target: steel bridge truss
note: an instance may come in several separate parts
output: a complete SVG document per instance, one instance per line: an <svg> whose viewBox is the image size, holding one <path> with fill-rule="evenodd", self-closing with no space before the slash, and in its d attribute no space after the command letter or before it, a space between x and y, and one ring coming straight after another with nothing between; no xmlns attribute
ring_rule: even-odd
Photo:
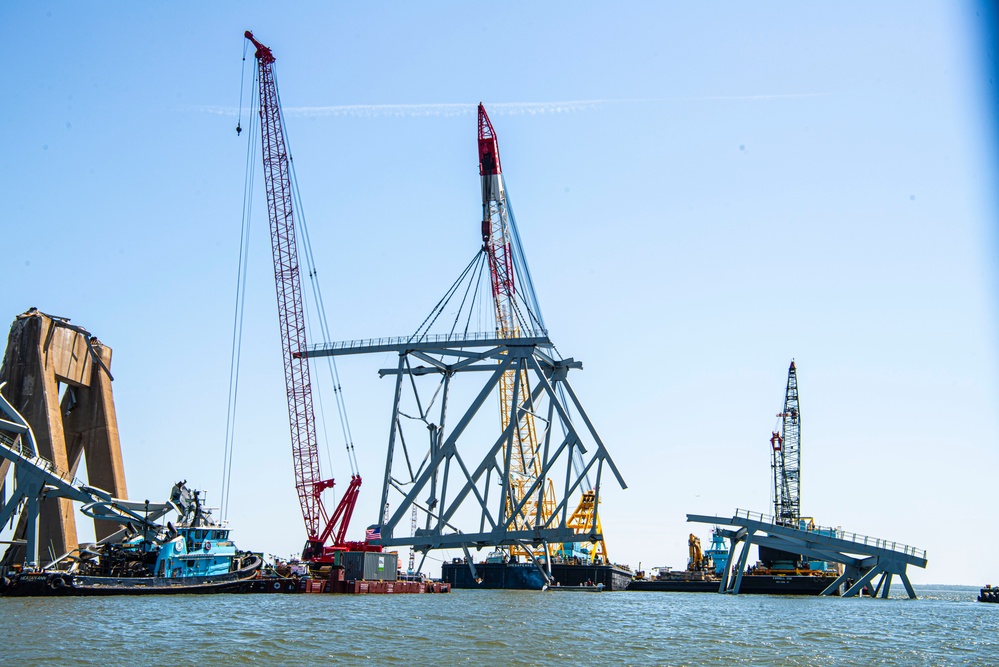
<svg viewBox="0 0 999 667"><path fill-rule="evenodd" d="M891 541L845 532L839 529L809 527L804 529L783 525L772 517L739 509L733 517L723 517L688 514L686 521L733 527L720 533L730 540L728 559L719 587L719 592L737 594L740 589L748 558L750 546L754 544L769 547L819 560L841 564L844 571L819 594L832 595L842 591L842 597L854 597L866 589L873 590L872 597L888 598L893 576L898 575L911 599L917 597L906 573L908 564L923 568L927 566L926 551ZM880 575L878 583L874 586L872 581ZM737 548L741 545L741 551L736 558Z"/></svg>
<svg viewBox="0 0 999 667"><path fill-rule="evenodd" d="M391 502L392 511L379 528L382 546L407 546L424 554L433 549L461 548L472 563L468 548L521 546L533 560L551 544L601 541L597 511L601 480L606 468L623 489L627 486L567 379L569 370L582 368L582 363L571 358L557 360L549 353L552 345L545 332L522 332L519 338L504 338L496 334L425 336L420 339L381 339L311 346L308 357L393 352L399 355L398 367L380 370L378 374L397 378L380 508ZM497 436L495 415L472 422L506 375L513 378L511 402L519 416L530 414L538 424L538 448L535 461L512 461L513 456L525 450L511 446L524 420L513 417ZM574 497L593 491L593 511L585 527L573 522ZM456 399L459 375L478 372L487 375L479 390ZM517 488L515 471L527 467L540 471L525 488ZM547 488L555 488L555 506L550 513L537 512ZM407 437L402 423L420 421L421 438ZM414 507L423 514L422 526L411 530L410 515ZM455 404L474 394L458 418L452 422ZM408 414L414 405L418 415ZM490 432L482 426L492 424Z"/></svg>
<svg viewBox="0 0 999 667"><path fill-rule="evenodd" d="M121 525L132 523L143 528L154 527L155 522L176 508L171 502L153 504L116 498L105 491L83 483L38 454L37 442L31 427L27 421L4 396L0 393L0 460L13 465L14 471L12 489L0 484L0 527L22 514L26 527L23 540L13 540L12 544L24 544L26 548L25 566L31 568L41 564L40 555L39 527L42 501L47 498L58 498L83 503L82 511L88 516ZM101 543L121 539L126 529L120 528L98 541ZM58 559L53 556L47 567L53 566L67 556Z"/></svg>

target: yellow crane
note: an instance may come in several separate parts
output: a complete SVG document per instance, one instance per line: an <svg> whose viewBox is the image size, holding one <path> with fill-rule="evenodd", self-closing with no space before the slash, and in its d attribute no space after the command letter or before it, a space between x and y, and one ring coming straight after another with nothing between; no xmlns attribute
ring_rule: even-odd
<svg viewBox="0 0 999 667"><path fill-rule="evenodd" d="M688 543L689 557L687 570L692 571L696 571L702 569L703 559L703 554L700 539L693 534L689 535Z"/></svg>

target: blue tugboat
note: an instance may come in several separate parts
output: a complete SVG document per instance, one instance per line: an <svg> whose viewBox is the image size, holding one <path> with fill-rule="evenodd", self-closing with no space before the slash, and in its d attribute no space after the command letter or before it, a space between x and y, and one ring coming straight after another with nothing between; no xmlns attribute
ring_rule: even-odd
<svg viewBox="0 0 999 667"><path fill-rule="evenodd" d="M171 521L162 526L147 522L138 526L129 521L121 531L104 542L69 553L43 569L31 568L0 578L0 596L87 595L121 595L240 592L254 592L262 561L258 555L238 550L230 539L228 529L213 521L208 510L202 507L199 492L190 490L181 482L174 486L168 505L180 514L176 527ZM109 509L132 512L150 505L118 500L102 500L83 506L82 513L107 519ZM152 506L158 513L162 506Z"/></svg>

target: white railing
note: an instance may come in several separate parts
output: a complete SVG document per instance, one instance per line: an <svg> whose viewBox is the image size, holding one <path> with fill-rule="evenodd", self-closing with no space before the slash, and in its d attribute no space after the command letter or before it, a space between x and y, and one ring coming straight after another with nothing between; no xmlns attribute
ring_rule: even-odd
<svg viewBox="0 0 999 667"><path fill-rule="evenodd" d="M917 548L897 542L841 530L843 529L815 525L810 520L804 529L797 526L790 526L791 528L833 537L860 545L906 554L917 558L926 559L926 550ZM778 523L773 516L747 510L737 509L735 516L763 523L788 527L784 524Z"/></svg>
<svg viewBox="0 0 999 667"><path fill-rule="evenodd" d="M50 476L55 477L76 488L80 488L83 484L69 472L61 470L52 462L38 454L34 454L21 444L22 438L15 436L12 442L8 442L8 438L0 438L0 446L14 454L13 458L5 457L13 463L23 462L37 469Z"/></svg>
<svg viewBox="0 0 999 667"><path fill-rule="evenodd" d="M458 343L468 341L505 340L514 341L525 338L547 338L547 332L542 330L521 331L517 337L505 338L497 332L476 332L466 333L436 334L420 336L411 336L389 337L362 339L315 344L306 347L308 352L356 349L364 347L398 347L410 344L435 344Z"/></svg>

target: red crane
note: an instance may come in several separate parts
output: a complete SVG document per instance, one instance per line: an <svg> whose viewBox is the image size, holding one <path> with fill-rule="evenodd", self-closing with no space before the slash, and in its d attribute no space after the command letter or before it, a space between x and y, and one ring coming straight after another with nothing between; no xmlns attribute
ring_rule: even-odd
<svg viewBox="0 0 999 667"><path fill-rule="evenodd" d="M256 48L262 151L283 358L296 486L308 537L302 553L302 561L321 562L331 560L335 551L381 549L344 540L361 484L361 475L354 474L347 489L332 515L328 515L322 500L322 492L334 486L334 479L321 479L314 411L308 361L303 354L307 346L305 321L292 201L291 173L278 93L273 68L275 59L271 50L256 40L249 30L244 35ZM332 545L326 545L332 536Z"/></svg>

